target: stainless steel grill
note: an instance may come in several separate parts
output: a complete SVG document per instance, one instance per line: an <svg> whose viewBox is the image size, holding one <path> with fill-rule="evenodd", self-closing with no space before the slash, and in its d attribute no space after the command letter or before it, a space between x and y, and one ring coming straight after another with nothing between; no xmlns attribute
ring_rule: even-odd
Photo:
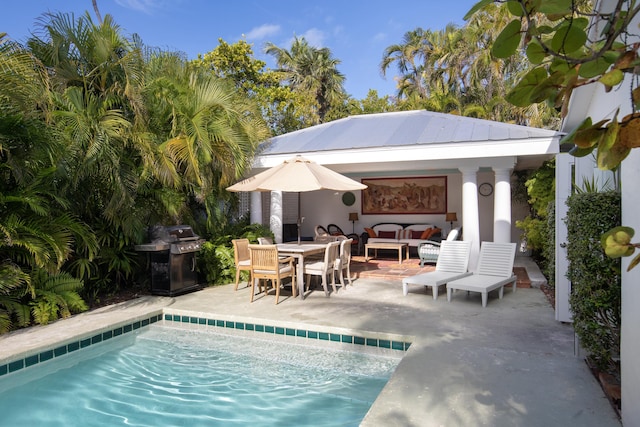
<svg viewBox="0 0 640 427"><path fill-rule="evenodd" d="M186 224L176 226L155 226L150 228L149 233L150 243L136 245L134 250L146 253L149 266L151 281L151 294L173 296L199 289L201 285L197 284L196 253L201 250L201 246L204 240L194 234L192 228Z"/></svg>

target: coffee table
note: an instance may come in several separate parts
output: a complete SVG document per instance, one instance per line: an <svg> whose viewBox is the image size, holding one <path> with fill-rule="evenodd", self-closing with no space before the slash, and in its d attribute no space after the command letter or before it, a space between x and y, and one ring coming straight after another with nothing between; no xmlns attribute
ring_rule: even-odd
<svg viewBox="0 0 640 427"><path fill-rule="evenodd" d="M409 248L407 243L396 242L378 242L374 243L365 243L365 261L369 261L369 249L374 249L374 257L377 258L377 249L397 250L398 254L399 264L403 263L402 262L402 253L403 247L406 251L406 259L409 260Z"/></svg>

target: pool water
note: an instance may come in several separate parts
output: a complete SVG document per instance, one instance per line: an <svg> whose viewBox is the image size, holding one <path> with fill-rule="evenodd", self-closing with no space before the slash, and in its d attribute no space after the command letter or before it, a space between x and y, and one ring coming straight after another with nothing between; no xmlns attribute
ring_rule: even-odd
<svg viewBox="0 0 640 427"><path fill-rule="evenodd" d="M0 425L79 426L129 425L137 426L358 426L400 360L400 356L384 356L299 345L295 343L216 334L211 332L170 328L154 324L145 329L78 352L62 361L56 360L6 376L0 382Z"/></svg>

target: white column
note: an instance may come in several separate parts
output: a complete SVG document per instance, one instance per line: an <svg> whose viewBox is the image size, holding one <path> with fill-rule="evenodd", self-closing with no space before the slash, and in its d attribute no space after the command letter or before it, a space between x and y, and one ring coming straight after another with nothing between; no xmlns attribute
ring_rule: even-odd
<svg viewBox="0 0 640 427"><path fill-rule="evenodd" d="M564 220L568 212L567 199L571 195L574 182L572 178L573 174L572 170L577 158L573 157L567 153L561 153L556 156L556 160L555 177L556 177L555 194L556 201L555 212L555 317L557 321L564 322L572 322L572 315L569 302L571 291L571 283L566 275L569 265L567 257L566 243L568 239L568 232L566 224Z"/></svg>
<svg viewBox="0 0 640 427"><path fill-rule="evenodd" d="M479 253L480 245L478 195L477 188L477 177L478 167L473 168L460 168L463 177L462 190L462 230L463 240L471 242L471 252L469 264L469 270L474 271L477 265Z"/></svg>
<svg viewBox="0 0 640 427"><path fill-rule="evenodd" d="M250 197L250 223L255 224L262 224L262 194L259 192L251 192Z"/></svg>
<svg viewBox="0 0 640 427"><path fill-rule="evenodd" d="M270 226L270 228L274 235L276 243L283 243L283 208L282 191L272 191L271 194Z"/></svg>
<svg viewBox="0 0 640 427"><path fill-rule="evenodd" d="M510 179L511 169L494 169L495 175L495 182L494 189L495 189L494 202L493 238L494 242L507 243L511 242L511 190Z"/></svg>

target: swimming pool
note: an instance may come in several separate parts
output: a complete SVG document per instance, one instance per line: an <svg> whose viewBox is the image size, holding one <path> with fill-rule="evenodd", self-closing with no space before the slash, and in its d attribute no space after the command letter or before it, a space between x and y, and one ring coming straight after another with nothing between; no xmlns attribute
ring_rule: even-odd
<svg viewBox="0 0 640 427"><path fill-rule="evenodd" d="M5 389L0 396L0 410L3 420L11 425L45 425L49 426L88 425L262 425L314 425L358 425L404 354L382 356L337 350L255 337L239 337L199 330L190 330L154 324L148 327L120 336L65 357L48 361L35 369L24 369L0 378L0 383Z"/></svg>

